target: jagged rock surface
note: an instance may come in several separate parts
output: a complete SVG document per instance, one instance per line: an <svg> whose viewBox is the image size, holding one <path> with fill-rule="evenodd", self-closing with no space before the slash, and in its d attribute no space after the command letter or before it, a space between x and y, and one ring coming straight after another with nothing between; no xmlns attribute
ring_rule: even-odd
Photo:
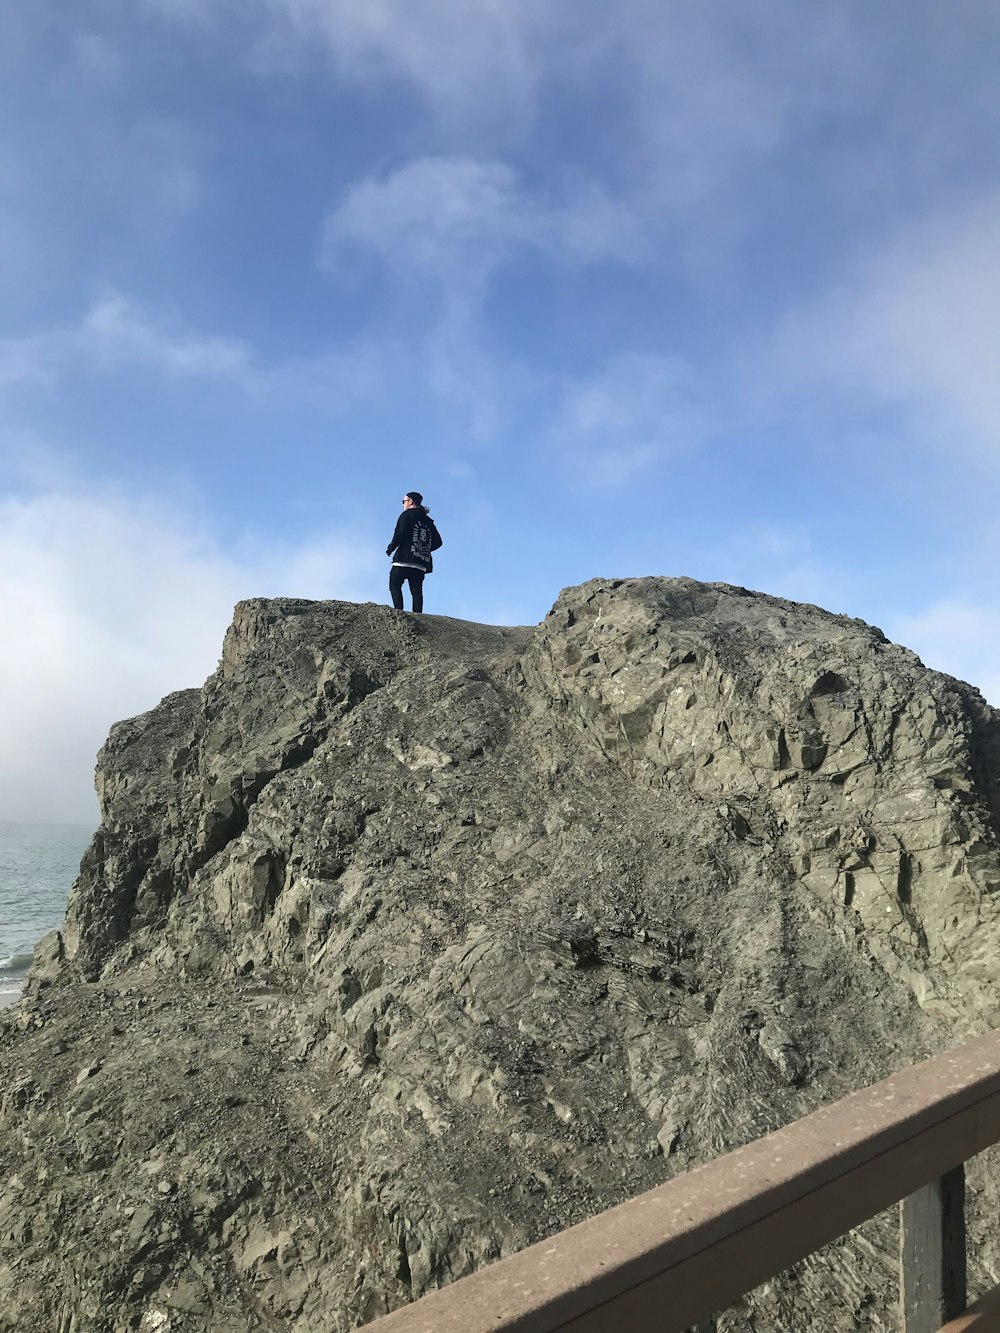
<svg viewBox="0 0 1000 1333"><path fill-rule="evenodd" d="M40 945L26 1001L0 1017L0 1329L95 1333L273 1330L338 1333L964 1037L998 1023L1000 718L971 687L932 672L863 623L724 585L644 578L568 589L538 629L504 629L339 603L258 600L239 605L215 676L112 731L97 768L103 824L84 860L63 931ZM892 1328L892 1223L878 1219L712 1322L719 1330ZM969 1225L980 1263L996 1264L996 1187L979 1167Z"/></svg>

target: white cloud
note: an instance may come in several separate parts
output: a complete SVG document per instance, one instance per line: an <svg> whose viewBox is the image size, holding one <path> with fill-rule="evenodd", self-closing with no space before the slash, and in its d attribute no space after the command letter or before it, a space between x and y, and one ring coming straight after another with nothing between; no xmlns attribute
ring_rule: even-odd
<svg viewBox="0 0 1000 1333"><path fill-rule="evenodd" d="M550 433L550 443L571 470L593 487L618 487L667 457L676 455L702 442L710 427L708 412L700 405L687 368L679 361L643 354L622 355L591 378L565 385Z"/></svg>
<svg viewBox="0 0 1000 1333"><path fill-rule="evenodd" d="M259 397L293 397L298 403L307 400L335 408L376 392L398 350L392 343L351 343L306 357L270 364L263 363L247 340L193 330L178 317L152 310L119 294L112 294L94 304L77 325L0 340L0 389L51 382L67 371L81 369L107 375L139 369L179 381L204 380L227 385L242 393Z"/></svg>
<svg viewBox="0 0 1000 1333"><path fill-rule="evenodd" d="M149 314L134 303L120 296L114 296L100 302L89 311L74 341L81 354L102 366L139 365L178 375L245 382L249 373L251 357L247 345L240 340L218 337L201 337L179 327L171 329L154 321Z"/></svg>
<svg viewBox="0 0 1000 1333"><path fill-rule="evenodd" d="M246 385L252 368L249 348L239 340L193 334L174 321L172 326L159 321L136 303L116 294L95 303L77 326L51 329L45 332L0 339L0 386L51 380L68 367L82 365L106 371L128 366L139 366L178 376L223 379Z"/></svg>
<svg viewBox="0 0 1000 1333"><path fill-rule="evenodd" d="M265 10L275 22L258 53L263 66L283 63L322 42L340 78L357 84L381 83L394 79L416 86L442 120L453 125L488 124L501 131L514 119L522 129L531 117L538 76L535 46L563 17L563 4L539 4L532 0L368 0L361 6L353 0L264 0Z"/></svg>
<svg viewBox="0 0 1000 1333"><path fill-rule="evenodd" d="M1000 461L1000 291L1000 194L976 201L970 208L937 217L905 236L872 268L854 313L859 369L865 369L878 388L934 408L944 416L956 417L988 444L992 453Z"/></svg>
<svg viewBox="0 0 1000 1333"><path fill-rule="evenodd" d="M620 0L613 6L578 0L314 0L250 0L238 9L231 0L145 0L165 16L202 23L207 12L224 22L229 38L251 27L256 33L258 71L267 76L313 67L318 49L332 63L338 83L389 96L401 89L416 93L416 114L430 113L434 142L504 151L518 145L533 154L532 138L555 104L571 115L587 114L587 132L599 157L613 151L615 193L661 232L698 222L688 241L697 251L707 227L713 238L738 231L747 223L746 190L739 211L719 207L720 198L734 196L811 125L845 111L855 114L874 92L885 102L878 57L872 50L872 24L835 12L806 11L794 0L724 0L710 7L698 0Z"/></svg>
<svg viewBox="0 0 1000 1333"><path fill-rule="evenodd" d="M592 182L563 200L544 200L529 194L512 168L503 162L459 156L421 158L381 178L371 177L354 186L325 223L323 261L335 268L345 251L370 251L403 279L433 279L450 288L477 291L493 268L514 251L523 247L543 252L550 258L577 264L606 259L630 262L642 258L646 248L633 217Z"/></svg>
<svg viewBox="0 0 1000 1333"><path fill-rule="evenodd" d="M864 390L870 397L908 409L915 431L950 452L972 450L984 459L1000 463L1000 257L1000 194L990 194L964 202L908 227L880 245L878 252L856 260L831 294L787 321L778 338L778 362L785 376L806 386L822 382L851 391Z"/></svg>
<svg viewBox="0 0 1000 1333"><path fill-rule="evenodd" d="M649 175L650 195L671 215L694 213L712 226L731 225L735 219L708 215L702 205L721 195L744 191L767 160L786 148L816 117L851 107L870 62L865 36L837 12L806 11L793 0L762 0L750 7L737 0L707 6L699 0L630 0L607 9L608 36L623 52L635 133L634 156Z"/></svg>
<svg viewBox="0 0 1000 1333"><path fill-rule="evenodd" d="M563 0L368 0L363 5L350 0L142 0L142 7L164 21L204 32L214 25L261 76L285 77L315 63L318 54L331 67L340 83L366 90L394 85L415 89L441 126L463 138L485 131L503 136L526 129L534 113L540 74L538 54L556 35L568 43L581 25Z"/></svg>
<svg viewBox="0 0 1000 1333"><path fill-rule="evenodd" d="M425 328L418 348L425 383L439 399L462 414L470 434L479 440L494 436L510 414L512 402L522 402L535 386L536 374L490 341L482 306L497 269L520 253L533 252L559 264L582 265L600 260L635 262L645 254L645 244L629 212L593 185L583 185L552 200L531 195L514 169L500 161L451 156L422 158L382 177L371 177L354 186L326 222L323 241L323 264L338 272L366 254L385 266L420 303L419 317Z"/></svg>
<svg viewBox="0 0 1000 1333"><path fill-rule="evenodd" d="M148 8L173 21L202 24L209 13L235 31L237 17L252 16L260 71L284 73L323 50L342 82L382 89L394 82L414 88L446 129L501 141L530 132L542 95L553 89L600 92L609 80L627 88L634 114L634 131L646 150L647 166L661 160L682 193L704 193L745 157L770 152L800 121L800 108L836 98L848 106L852 92L850 70L877 63L863 60L870 24L863 33L838 16L804 14L794 0L762 0L750 11L738 0L707 7L698 0L620 0L614 7L582 0L329 0L198 0L143 0ZM820 91L823 71L827 71L825 98Z"/></svg>
<svg viewBox="0 0 1000 1333"><path fill-rule="evenodd" d="M443 281L453 281L457 275L479 278L495 263L506 247L524 238L527 228L512 169L502 164L465 158L425 158L407 165L380 179L371 177L355 186L327 220L323 238L325 263L334 268L344 251L369 250L402 277L435 277Z"/></svg>
<svg viewBox="0 0 1000 1333"><path fill-rule="evenodd" d="M96 817L91 778L96 752L113 721L150 708L167 692L201 683L215 665L234 603L242 597L262 595L363 598L381 587L382 562L361 553L379 549L372 537L346 531L321 533L294 544L255 539L238 552L229 551L164 507L146 498L73 489L0 500L0 620L7 628L0 663L0 697L5 703L0 739L0 814L9 819L90 820Z"/></svg>
<svg viewBox="0 0 1000 1333"><path fill-rule="evenodd" d="M993 125L991 68L975 51L990 49L997 22L985 4L962 10L961 19L930 3L874 14L850 6L808 7L795 0L716 0L619 0L612 5L586 0L299 0L144 0L165 18L206 26L210 16L231 51L256 47L256 67L263 76L316 71L318 55L333 68L336 83L384 99L406 97L404 140L488 152L525 151L534 162L553 155L604 162L615 193L700 269L719 268L719 250L767 219L776 205L772 185L788 186L788 173L769 174L776 165L808 178L833 199L852 190L877 195L889 172L922 184L929 196L967 146L959 137L978 130L988 154ZM965 100L937 96L930 116L922 82L890 74L919 67L929 76L965 76L971 88ZM573 132L572 120L585 116L585 147Z"/></svg>
<svg viewBox="0 0 1000 1333"><path fill-rule="evenodd" d="M915 615L896 617L886 631L894 640L916 651L927 666L969 682L976 686L994 706L1000 707L1000 604L979 603L960 599L944 599Z"/></svg>

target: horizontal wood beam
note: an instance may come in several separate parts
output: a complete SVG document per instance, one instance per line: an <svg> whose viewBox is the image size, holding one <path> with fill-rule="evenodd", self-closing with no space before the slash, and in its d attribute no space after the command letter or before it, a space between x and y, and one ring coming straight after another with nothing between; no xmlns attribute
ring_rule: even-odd
<svg viewBox="0 0 1000 1333"><path fill-rule="evenodd" d="M483 1269L369 1325L373 1333L605 1333L608 1328L678 1333L730 1304L754 1287L1000 1140L1000 1030L910 1068L644 1194Z"/></svg>
<svg viewBox="0 0 1000 1333"><path fill-rule="evenodd" d="M962 1315L943 1326L939 1333L1000 1333L1000 1287L997 1287L971 1305Z"/></svg>

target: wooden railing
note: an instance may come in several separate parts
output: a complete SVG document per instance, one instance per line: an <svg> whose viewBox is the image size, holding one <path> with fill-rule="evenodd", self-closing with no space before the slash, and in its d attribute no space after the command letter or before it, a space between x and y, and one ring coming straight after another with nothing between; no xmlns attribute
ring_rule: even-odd
<svg viewBox="0 0 1000 1333"><path fill-rule="evenodd" d="M1000 1288L966 1310L964 1202L964 1162L1000 1140L1000 1030L912 1067L627 1202L496 1263L367 1325L372 1333L678 1333L726 1308L752 1289L901 1199L900 1329L914 1333L1000 1333Z"/></svg>

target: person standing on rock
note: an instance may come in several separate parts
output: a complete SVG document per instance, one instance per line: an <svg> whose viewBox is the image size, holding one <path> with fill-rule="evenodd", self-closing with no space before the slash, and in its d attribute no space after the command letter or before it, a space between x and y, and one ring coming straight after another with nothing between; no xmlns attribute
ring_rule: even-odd
<svg viewBox="0 0 1000 1333"><path fill-rule="evenodd" d="M403 511L398 518L393 536L386 550L387 557L395 555L389 577L389 587L393 608L403 610L403 583L407 581L411 593L413 613L423 612L423 577L433 569L432 552L442 547L442 539L424 504L421 493L411 490L402 498Z"/></svg>

